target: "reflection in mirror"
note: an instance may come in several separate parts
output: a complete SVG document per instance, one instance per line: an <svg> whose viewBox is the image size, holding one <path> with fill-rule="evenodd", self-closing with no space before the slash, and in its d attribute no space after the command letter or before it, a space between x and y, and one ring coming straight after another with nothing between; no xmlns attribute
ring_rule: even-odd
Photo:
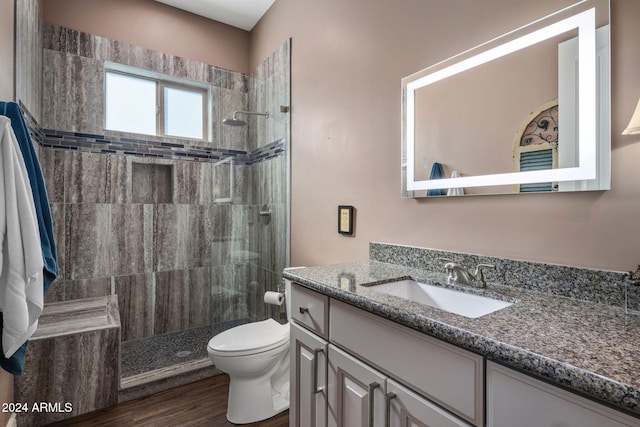
<svg viewBox="0 0 640 427"><path fill-rule="evenodd" d="M610 180L609 101L609 0L585 0L403 79L403 197L419 197L440 195L491 194L608 189Z"/></svg>
<svg viewBox="0 0 640 427"><path fill-rule="evenodd" d="M513 172L546 169L554 169L558 167L559 137L559 122L558 101L554 100L539 107L525 119L514 139L513 160ZM514 184L513 191L517 193L524 192L541 192L558 191L558 182L539 182L541 183Z"/></svg>

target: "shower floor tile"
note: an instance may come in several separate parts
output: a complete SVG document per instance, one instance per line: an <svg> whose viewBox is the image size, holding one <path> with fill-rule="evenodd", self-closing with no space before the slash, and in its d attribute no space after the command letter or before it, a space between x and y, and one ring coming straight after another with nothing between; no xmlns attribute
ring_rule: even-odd
<svg viewBox="0 0 640 427"><path fill-rule="evenodd" d="M178 332L160 335L138 340L121 343L121 377L125 378L139 374L208 357L207 348L208 341L215 335L223 331L248 322L248 319L240 319Z"/></svg>

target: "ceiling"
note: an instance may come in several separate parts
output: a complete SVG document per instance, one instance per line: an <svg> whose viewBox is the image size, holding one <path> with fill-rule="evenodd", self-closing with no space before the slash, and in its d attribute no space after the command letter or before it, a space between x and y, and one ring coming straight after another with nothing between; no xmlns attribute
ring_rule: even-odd
<svg viewBox="0 0 640 427"><path fill-rule="evenodd" d="M269 8L273 4L275 0L155 0L162 3L233 26L250 31Z"/></svg>

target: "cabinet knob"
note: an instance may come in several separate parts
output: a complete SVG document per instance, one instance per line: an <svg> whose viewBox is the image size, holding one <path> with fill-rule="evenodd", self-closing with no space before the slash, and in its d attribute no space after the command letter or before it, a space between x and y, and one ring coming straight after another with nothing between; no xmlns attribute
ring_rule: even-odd
<svg viewBox="0 0 640 427"><path fill-rule="evenodd" d="M309 312L309 308L307 307L299 307L299 310L300 314L304 314Z"/></svg>

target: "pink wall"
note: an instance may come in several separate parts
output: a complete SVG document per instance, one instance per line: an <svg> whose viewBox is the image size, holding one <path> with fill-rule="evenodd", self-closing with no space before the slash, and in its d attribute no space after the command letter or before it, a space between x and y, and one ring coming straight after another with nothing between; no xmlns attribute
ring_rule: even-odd
<svg viewBox="0 0 640 427"><path fill-rule="evenodd" d="M528 17L557 9L561 4L556 0L522 2L514 9L512 0L463 1L405 0L401 2L278 0L251 34L251 64L257 64L287 37L292 37L292 265L313 265L367 259L369 241L387 242L571 265L623 271L633 269L640 261L640 136L620 136L640 95L640 51L637 47L640 39L640 3L636 0L612 0L612 191L601 192L507 196L488 196L420 201L400 199L400 78L499 34L514 26L510 21L526 24ZM337 234L337 205L350 203L357 208L356 236L351 238Z"/></svg>
<svg viewBox="0 0 640 427"><path fill-rule="evenodd" d="M147 48L195 60L229 70L245 73L249 73L247 53L249 46L249 32L194 15L152 0L47 0L42 2L45 22L82 31Z"/></svg>

